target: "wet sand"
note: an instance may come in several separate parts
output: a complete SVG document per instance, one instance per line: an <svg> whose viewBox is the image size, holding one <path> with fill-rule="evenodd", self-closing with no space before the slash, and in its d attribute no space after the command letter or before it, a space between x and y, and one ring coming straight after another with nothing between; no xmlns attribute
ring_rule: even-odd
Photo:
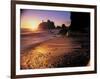
<svg viewBox="0 0 100 79"><path fill-rule="evenodd" d="M21 50L21 60L20 65L21 63L21 69L32 69L47 68L52 68L67 67L85 66L88 64L90 58L89 49L87 38L88 37L72 37L62 36L58 36L60 37L55 37L51 39L45 41L37 44L32 44L31 47L24 49L26 50Z"/></svg>

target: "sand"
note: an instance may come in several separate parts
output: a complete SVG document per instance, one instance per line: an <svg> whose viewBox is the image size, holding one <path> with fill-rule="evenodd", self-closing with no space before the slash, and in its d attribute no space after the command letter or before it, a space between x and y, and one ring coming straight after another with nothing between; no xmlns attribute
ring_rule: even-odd
<svg viewBox="0 0 100 79"><path fill-rule="evenodd" d="M55 37L53 38L40 43L39 44L31 45L31 48L28 48L22 51L21 52L21 60L20 65L21 63L21 69L35 69L48 68L52 68L67 67L85 66L88 64L89 60L89 49L87 47L83 47L83 45L81 44L84 44L79 42L81 41L85 42L86 40L87 39L83 40L85 39L79 39L65 36L61 36L59 37ZM86 43L87 45L87 42Z"/></svg>

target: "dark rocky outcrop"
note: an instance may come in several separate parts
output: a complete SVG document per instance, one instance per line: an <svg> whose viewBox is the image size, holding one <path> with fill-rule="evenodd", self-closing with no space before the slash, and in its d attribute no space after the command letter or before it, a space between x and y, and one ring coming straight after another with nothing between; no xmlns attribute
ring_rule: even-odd
<svg viewBox="0 0 100 79"><path fill-rule="evenodd" d="M62 24L61 31L60 29L59 34L63 35L67 35L66 34L68 31L68 27L64 25L66 24Z"/></svg>
<svg viewBox="0 0 100 79"><path fill-rule="evenodd" d="M78 12L71 12L71 23L70 30L75 31L82 31L80 32L84 31L82 32L87 31L91 31L89 30L90 28L90 13Z"/></svg>
<svg viewBox="0 0 100 79"><path fill-rule="evenodd" d="M45 22L41 21L43 22L39 24L38 29L41 30L48 30L56 28L55 27L55 25L53 21L47 20L47 22Z"/></svg>

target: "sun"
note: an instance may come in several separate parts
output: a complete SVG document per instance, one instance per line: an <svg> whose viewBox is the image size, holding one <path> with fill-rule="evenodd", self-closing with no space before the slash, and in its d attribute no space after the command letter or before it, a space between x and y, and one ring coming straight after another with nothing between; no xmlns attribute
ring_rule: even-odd
<svg viewBox="0 0 100 79"><path fill-rule="evenodd" d="M38 26L39 22L37 21L30 21L29 23L30 29L35 30L39 29L38 28Z"/></svg>
<svg viewBox="0 0 100 79"><path fill-rule="evenodd" d="M40 22L38 20L34 20L30 19L31 20L28 20L24 21L26 20L22 21L21 26L21 27L30 29L31 30L36 31L38 28L38 26Z"/></svg>

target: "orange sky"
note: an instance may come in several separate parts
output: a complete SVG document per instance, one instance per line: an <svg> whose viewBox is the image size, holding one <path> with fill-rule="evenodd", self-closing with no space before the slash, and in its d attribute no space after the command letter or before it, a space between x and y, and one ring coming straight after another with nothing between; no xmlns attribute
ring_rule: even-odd
<svg viewBox="0 0 100 79"><path fill-rule="evenodd" d="M58 26L56 25L61 26L62 24L66 24L64 25L69 26L69 23L67 22L70 22L70 12L64 11L56 11L44 10L40 10L26 9L21 9L21 28L28 28L34 30L35 30L39 27L37 26L43 21L41 20L45 21L49 20L48 19L52 21L54 21L55 25Z"/></svg>

